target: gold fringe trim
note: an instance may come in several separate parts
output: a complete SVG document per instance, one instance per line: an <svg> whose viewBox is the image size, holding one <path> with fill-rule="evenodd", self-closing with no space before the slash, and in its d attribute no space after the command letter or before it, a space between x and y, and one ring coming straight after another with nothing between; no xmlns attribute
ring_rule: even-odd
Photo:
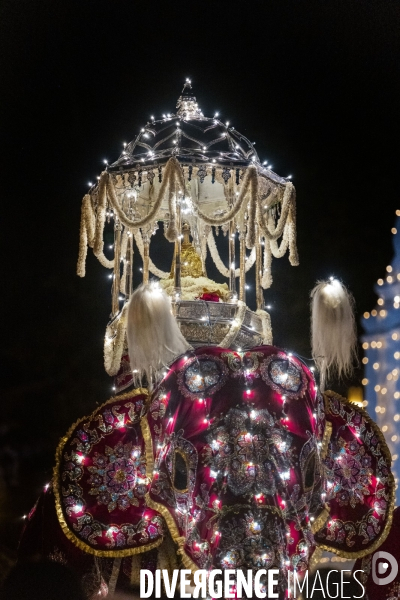
<svg viewBox="0 0 400 600"><path fill-rule="evenodd" d="M131 585L135 586L139 586L140 584L140 579L141 561L140 557L137 555L132 557L131 568L131 574L130 581Z"/></svg>
<svg viewBox="0 0 400 600"><path fill-rule="evenodd" d="M146 475L149 480L153 479L154 464L153 449L153 445L150 428L148 423L147 416L145 415L141 417L140 425L145 445L146 471Z"/></svg>
<svg viewBox="0 0 400 600"><path fill-rule="evenodd" d="M395 498L395 484L392 472L390 470L388 485L390 497L387 519L382 532L371 546L363 550L352 552L334 548L325 544L321 544L317 542L318 547L322 550L331 552L343 558L354 559L362 558L376 551L383 543L389 534L392 523ZM329 414L328 402L327 398L337 398L344 404L359 413L369 423L375 434L378 438L381 445L382 453L391 466L391 454L384 437L380 429L365 410L355 405L350 403L347 399L332 391L327 391L323 393L324 398L326 414Z"/></svg>
<svg viewBox="0 0 400 600"><path fill-rule="evenodd" d="M61 503L60 484L60 466L65 445L68 441L73 431L84 421L93 420L94 416L108 404L116 402L140 395L144 395L148 396L148 391L144 388L138 388L134 390L111 398L93 411L90 416L79 419L70 427L66 434L60 441L56 451L55 464L53 471L53 486L55 498L56 511L59 523L64 534L75 546L84 552L98 557L109 558L121 558L143 553L158 547L163 541L163 537L156 541L146 545L122 550L98 550L93 548L78 538L70 529L65 519Z"/></svg>

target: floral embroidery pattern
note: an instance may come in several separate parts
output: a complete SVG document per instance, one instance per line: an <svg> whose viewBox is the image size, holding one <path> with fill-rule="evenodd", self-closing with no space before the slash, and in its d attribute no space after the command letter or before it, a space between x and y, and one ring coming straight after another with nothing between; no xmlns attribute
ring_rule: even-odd
<svg viewBox="0 0 400 600"><path fill-rule="evenodd" d="M91 474L88 483L92 486L88 493L97 496L97 503L106 505L110 513L117 508L124 511L131 505L139 506L138 497L143 498L147 490L147 485L145 484L146 474L145 462L142 456L140 447L133 447L132 443L123 444L119 442L114 448L105 447L105 455L94 452L93 461L94 466L89 466L88 469Z"/></svg>
<svg viewBox="0 0 400 600"><path fill-rule="evenodd" d="M354 440L346 443L341 437L338 442L332 445L332 452L325 463L329 471L328 474L331 480L335 481L334 488L334 492L337 500L340 506L346 506L349 504L353 509L358 504L364 504L364 496L369 496L369 488L373 472L371 468L372 461L370 456L367 455L365 448Z"/></svg>
<svg viewBox="0 0 400 600"><path fill-rule="evenodd" d="M290 452L291 438L287 432L270 414L266 408L257 412L256 418L252 418L247 411L238 409L230 409L227 414L222 424L217 425L206 438L209 444L205 450L205 460L216 473L227 473L227 486L233 494L240 495L248 492L274 494L281 485L281 473L288 473L290 469Z"/></svg>
<svg viewBox="0 0 400 600"><path fill-rule="evenodd" d="M272 355L263 361L260 368L261 375L264 381L276 391L287 396L289 398L297 398L303 396L307 388L307 379L303 370L292 361L284 353L276 355Z"/></svg>
<svg viewBox="0 0 400 600"><path fill-rule="evenodd" d="M178 373L178 388L185 397L195 400L200 396L211 396L224 385L228 377L228 369L223 361L215 356L201 355L188 360L183 368Z"/></svg>
<svg viewBox="0 0 400 600"><path fill-rule="evenodd" d="M259 367L259 357L263 357L265 355L260 352L246 352L241 355L241 354L230 352L228 353L222 353L222 357L227 359L228 365L231 371L232 371L231 376L235 378L240 377L247 377L251 376L256 378L260 377L257 371Z"/></svg>
<svg viewBox="0 0 400 600"><path fill-rule="evenodd" d="M219 526L219 530L221 534L217 558L219 563L218 568L229 569L235 569L246 568L255 571L261 569L280 568L280 586L284 585L285 575L281 565L287 557L284 525L279 519L272 517L268 511L259 512L250 510L241 517L223 519ZM260 581L265 584L265 579Z"/></svg>

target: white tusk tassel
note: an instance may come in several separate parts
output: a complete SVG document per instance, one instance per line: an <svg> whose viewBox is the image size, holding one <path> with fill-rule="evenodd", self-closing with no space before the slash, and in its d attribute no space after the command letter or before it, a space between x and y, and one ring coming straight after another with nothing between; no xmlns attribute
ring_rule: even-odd
<svg viewBox="0 0 400 600"><path fill-rule="evenodd" d="M192 347L187 343L180 330L172 311L170 298L155 281L148 284L143 284L136 289L132 295L129 303L127 319L127 339L129 351L130 362L136 385L141 382L145 375L150 385L152 377L156 377L160 370L166 367L176 358Z"/></svg>
<svg viewBox="0 0 400 600"><path fill-rule="evenodd" d="M320 385L322 392L325 388L327 378L335 374L339 377L351 375L353 368L353 362L356 355L357 337L353 306L354 306L354 298L341 282L336 279L332 278L328 281L318 282L311 293L311 333L312 355L320 374Z"/></svg>

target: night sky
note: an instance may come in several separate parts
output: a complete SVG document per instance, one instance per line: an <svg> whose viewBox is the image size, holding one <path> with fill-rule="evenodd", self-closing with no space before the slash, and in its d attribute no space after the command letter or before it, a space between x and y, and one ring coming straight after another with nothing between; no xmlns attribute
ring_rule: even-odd
<svg viewBox="0 0 400 600"><path fill-rule="evenodd" d="M290 267L287 257L273 261L274 285L264 296L272 306L272 322L276 344L310 357L308 295L316 280L333 274L343 280L355 295L358 317L375 306L374 282L383 276L392 256L390 231L400 204L398 176L400 83L400 5L398 0L314 0L166 2L140 3L133 0L3 0L0 7L2 218L2 365L0 444L12 444L21 464L21 511L35 497L38 487L50 477L55 445L70 423L110 397L112 383L103 370L102 341L110 309L110 288L106 272L89 254L86 279L76 277L81 197L102 169L104 159L117 160L124 142L132 140L151 115L173 112L185 78L190 77L203 114L212 116L216 111L255 144L261 160L269 159L278 175L292 174L297 191L299 267ZM362 379L358 370L353 383Z"/></svg>

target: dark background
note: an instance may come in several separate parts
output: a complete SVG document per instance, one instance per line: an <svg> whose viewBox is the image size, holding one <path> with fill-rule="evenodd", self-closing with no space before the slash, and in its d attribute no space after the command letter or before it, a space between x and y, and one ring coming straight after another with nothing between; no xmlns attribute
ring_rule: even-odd
<svg viewBox="0 0 400 600"><path fill-rule="evenodd" d="M72 422L110 397L112 383L103 370L102 343L110 308L110 285L105 270L89 255L85 280L74 275L77 256L81 197L101 170L104 158L113 161L121 154L122 142L132 140L151 115L173 112L185 78L191 76L199 103L205 115L219 114L256 143L261 160L268 159L282 177L292 173L297 190L299 267L291 268L286 257L273 262L274 285L264 296L271 305L275 343L309 357L308 295L316 280L333 274L342 279L355 295L358 317L376 303L373 286L391 260L391 233L396 209L400 207L398 178L400 5L398 0L313 0L165 2L141 2L130 0L4 0L0 3L1 127L1 286L2 310L0 448L0 544L15 549L22 514L28 511L42 485L50 479L56 442ZM358 384L363 374L358 370L352 382Z"/></svg>

